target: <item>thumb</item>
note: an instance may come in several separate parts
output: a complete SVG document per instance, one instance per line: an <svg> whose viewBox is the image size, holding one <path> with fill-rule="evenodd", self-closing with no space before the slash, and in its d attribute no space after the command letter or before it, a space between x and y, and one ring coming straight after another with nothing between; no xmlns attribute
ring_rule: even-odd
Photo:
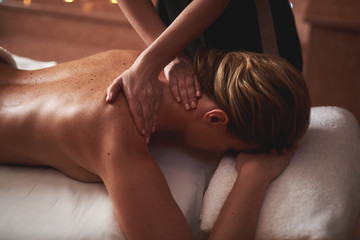
<svg viewBox="0 0 360 240"><path fill-rule="evenodd" d="M107 89L106 101L107 103L111 103L115 101L118 95L122 88L122 78L123 77L119 76L111 83Z"/></svg>

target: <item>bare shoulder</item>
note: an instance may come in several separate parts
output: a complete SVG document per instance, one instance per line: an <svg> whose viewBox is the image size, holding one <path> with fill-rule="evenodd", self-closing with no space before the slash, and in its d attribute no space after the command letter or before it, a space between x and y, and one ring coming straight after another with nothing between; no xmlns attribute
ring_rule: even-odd
<svg viewBox="0 0 360 240"><path fill-rule="evenodd" d="M125 97L121 94L113 104L106 104L102 110L102 122L104 127L101 134L101 153L102 157L100 158L102 162L100 168L102 172L109 169L113 170L115 168L127 166L132 162L137 162L139 163L144 160L148 160L152 158L149 148L145 140L138 132L128 107Z"/></svg>
<svg viewBox="0 0 360 240"><path fill-rule="evenodd" d="M118 66L130 65L129 68L136 59L140 53L139 51L133 50L124 50L118 49L116 50L110 50L90 56L86 58L81 59L81 61L87 62L91 61L92 62L98 62L102 64L100 65L104 65L113 66L114 63Z"/></svg>

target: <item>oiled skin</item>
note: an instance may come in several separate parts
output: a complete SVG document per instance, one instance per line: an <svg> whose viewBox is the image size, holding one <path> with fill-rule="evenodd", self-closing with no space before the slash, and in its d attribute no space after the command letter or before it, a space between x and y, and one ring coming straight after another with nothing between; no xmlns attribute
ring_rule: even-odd
<svg viewBox="0 0 360 240"><path fill-rule="evenodd" d="M106 89L110 81L127 68L134 58L135 53L124 53L108 52L69 63L61 64L52 68L34 71L20 71L10 68L6 69L8 74L1 77L1 88L0 92L1 106L0 125L1 159L2 163L33 164L50 166L58 169L74 178L86 181L98 181L92 173L98 174L100 160L108 158L111 154L111 142L106 140L110 131L120 136L137 136L136 132L124 98L122 96L115 105L106 104L104 100ZM117 148L121 148L124 144L117 144ZM117 121L111 120L114 115Z"/></svg>
<svg viewBox="0 0 360 240"><path fill-rule="evenodd" d="M191 235L184 217L172 197L163 175L151 155L144 139L139 135L131 117L126 100L122 95L112 105L105 102L106 89L114 78L131 66L139 53L131 51L114 50L71 62L57 65L51 68L34 71L21 71L10 67L0 62L0 164L36 165L53 167L73 178L88 182L104 182L114 207L117 218L126 236L130 239L148 239L152 236L156 239L161 239L167 235L175 236L179 239L190 239Z"/></svg>

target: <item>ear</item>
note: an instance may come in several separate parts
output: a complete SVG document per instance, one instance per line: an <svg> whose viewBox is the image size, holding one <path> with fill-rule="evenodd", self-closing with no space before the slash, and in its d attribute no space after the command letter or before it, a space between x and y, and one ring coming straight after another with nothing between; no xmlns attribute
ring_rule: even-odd
<svg viewBox="0 0 360 240"><path fill-rule="evenodd" d="M210 124L219 125L227 125L229 121L229 118L227 114L223 110L219 109L213 109L213 110L206 112L203 117L202 120L205 121Z"/></svg>

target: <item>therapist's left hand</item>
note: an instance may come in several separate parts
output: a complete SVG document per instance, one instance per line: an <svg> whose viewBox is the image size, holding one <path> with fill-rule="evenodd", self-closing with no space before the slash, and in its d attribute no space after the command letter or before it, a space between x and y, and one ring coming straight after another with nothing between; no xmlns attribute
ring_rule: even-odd
<svg viewBox="0 0 360 240"><path fill-rule="evenodd" d="M169 88L172 95L175 101L182 103L185 109L188 110L195 109L197 106L198 98L202 95L199 82L195 73L193 61L189 57L183 53L181 53L171 62L164 68L164 72L165 76L169 82Z"/></svg>

